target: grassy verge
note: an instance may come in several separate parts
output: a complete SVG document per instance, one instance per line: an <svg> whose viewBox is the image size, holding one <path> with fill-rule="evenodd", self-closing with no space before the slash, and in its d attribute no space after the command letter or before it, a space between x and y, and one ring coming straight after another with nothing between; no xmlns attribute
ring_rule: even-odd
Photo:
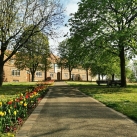
<svg viewBox="0 0 137 137"><path fill-rule="evenodd" d="M4 82L2 86L1 88L0 86L0 101L9 100L7 99L11 100L9 99L16 97L17 94L27 92L25 91L30 89L28 88L31 88L36 85L36 82L21 82L23 83L19 82Z"/></svg>
<svg viewBox="0 0 137 137"><path fill-rule="evenodd" d="M128 84L127 88L113 87L108 87L104 85L100 86L98 86L92 83L90 84L85 83L87 82L78 83L80 82L66 82L69 84L75 86L82 92L94 98L103 103L107 106L112 108L124 114L133 120L137 122L137 84Z"/></svg>

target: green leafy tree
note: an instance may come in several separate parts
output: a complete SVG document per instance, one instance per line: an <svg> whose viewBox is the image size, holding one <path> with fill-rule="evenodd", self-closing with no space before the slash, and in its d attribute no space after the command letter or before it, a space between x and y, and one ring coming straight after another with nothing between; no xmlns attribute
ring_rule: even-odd
<svg viewBox="0 0 137 137"><path fill-rule="evenodd" d="M90 63L86 60L82 66L82 69L83 67L86 71L86 79L88 82L88 75L90 67Z"/></svg>
<svg viewBox="0 0 137 137"><path fill-rule="evenodd" d="M137 80L133 71L128 71L128 76L127 77L129 82L136 82Z"/></svg>
<svg viewBox="0 0 137 137"><path fill-rule="evenodd" d="M132 69L134 73L135 77L137 77L137 60L135 58L132 62L132 66L131 64L130 66Z"/></svg>
<svg viewBox="0 0 137 137"><path fill-rule="evenodd" d="M102 0L95 0L97 1L91 0L86 0L79 2L79 6L78 10L73 16L70 20L69 25L71 25L71 35L76 37L78 41L81 41L81 43L85 43L91 41L89 42L93 44L91 45L87 45L87 49L91 52L94 46L98 49L106 50L109 52L114 54L118 56L120 60L121 82L121 87L126 87L126 79L125 60L126 56L133 57L136 52L136 37L137 37L136 33L137 29L136 25L137 21L137 15L136 11L137 5L137 1L135 0Z"/></svg>
<svg viewBox="0 0 137 137"><path fill-rule="evenodd" d="M120 72L120 68L119 59L115 54L112 54L105 49L104 50L100 48L96 48L96 46L91 46L94 44L90 41L88 41L81 43L83 44L79 43L83 41L75 40L78 39L76 34L76 36L75 37L71 37L69 40L70 45L75 47L71 48L75 50L76 51L74 51L77 56L77 58L76 58L80 65L82 65L83 68L87 70L90 69L90 73L92 77L96 77L94 76L98 75L100 80L100 75L102 78L107 75L111 75L113 78L111 79L114 79L114 75L118 76ZM90 49L89 51L89 47L90 45ZM98 44L97 42L96 45ZM88 76L87 79L88 81Z"/></svg>
<svg viewBox="0 0 137 137"><path fill-rule="evenodd" d="M98 79L101 80L99 79L103 79L104 76L109 77L107 76L111 77L110 76L112 77L109 79L114 80L114 76L117 76L117 78L120 73L120 69L119 60L118 62L119 58L117 57L116 57L109 53L104 51L104 52L101 53L96 55L95 57L94 55L94 59L91 60L90 65L91 71L91 75L96 76L94 75L98 75ZM100 78L101 77L103 78Z"/></svg>
<svg viewBox="0 0 137 137"><path fill-rule="evenodd" d="M41 71L42 69L45 73L43 74L45 74L44 79L46 82L47 78L47 72L51 67L51 63L50 52L48 51L50 51L48 47L47 49L43 55L41 65L42 63Z"/></svg>
<svg viewBox="0 0 137 137"><path fill-rule="evenodd" d="M127 80L130 82L136 82L137 80L136 74L137 70L137 61L136 60L132 60L132 62L126 62L127 66L126 64L126 68Z"/></svg>
<svg viewBox="0 0 137 137"><path fill-rule="evenodd" d="M2 85L3 79L3 68L5 63L21 48L27 43L31 36L38 32L36 29L38 26L39 30L39 31L43 31L47 36L51 36L53 37L56 33L55 31L58 26L63 23L62 22L64 17L63 14L64 11L62 5L61 5L59 0L50 0L46 1L38 0L1 0L0 3L0 51L1 49L0 56L0 86ZM26 35L25 39L22 41L21 37L24 36L24 29L31 25L32 23L34 27L31 27L29 35ZM11 52L9 52L8 56L5 56L6 52L8 51L10 46L12 46Z"/></svg>
<svg viewBox="0 0 137 137"><path fill-rule="evenodd" d="M46 68L47 68L47 58L49 54L49 47L48 38L42 33L40 32L36 34L32 36L31 36L27 43L25 44L23 48L21 48L19 52L16 54L15 58L16 62L15 60L15 65L18 69L22 70L24 69L29 70L29 73L30 71L32 77L31 80L34 81L35 75L36 70L42 70ZM29 33L28 29L26 29L25 32L26 35L22 38L22 40L26 39L24 38L27 34L27 32Z"/></svg>
<svg viewBox="0 0 137 137"><path fill-rule="evenodd" d="M89 58L89 53L88 55L84 46L84 43L81 44L80 42L82 41L78 41L76 37L73 36L69 38L67 42L71 48L72 51L70 52L72 52L74 57L73 58L73 59L75 63L76 65L77 63L76 67L85 69L86 73L86 78L88 82L88 76L90 67ZM84 51L86 52L83 52Z"/></svg>
<svg viewBox="0 0 137 137"><path fill-rule="evenodd" d="M58 64L64 68L66 69L66 67L69 71L69 78L71 81L71 73L73 69L77 67L78 63L76 59L75 49L74 51L73 47L74 46L72 46L68 43L68 39L67 39L63 41L59 44L58 50L60 59L59 60Z"/></svg>

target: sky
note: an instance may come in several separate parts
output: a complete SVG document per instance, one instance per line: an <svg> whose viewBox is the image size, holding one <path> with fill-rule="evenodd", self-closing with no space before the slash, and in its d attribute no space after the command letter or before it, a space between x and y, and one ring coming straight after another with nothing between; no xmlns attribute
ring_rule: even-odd
<svg viewBox="0 0 137 137"><path fill-rule="evenodd" d="M63 36L69 32L69 28L64 26L67 22L70 17L71 12L72 13L74 13L78 10L78 6L77 3L81 1L79 0L61 0L61 2L64 6L66 10L65 13L65 17L63 25L62 25L58 31L60 32L61 31L62 32L60 37L59 38L49 39L49 43L52 51L53 53L57 54L57 51L56 50L58 46L59 42L63 41L65 38Z"/></svg>

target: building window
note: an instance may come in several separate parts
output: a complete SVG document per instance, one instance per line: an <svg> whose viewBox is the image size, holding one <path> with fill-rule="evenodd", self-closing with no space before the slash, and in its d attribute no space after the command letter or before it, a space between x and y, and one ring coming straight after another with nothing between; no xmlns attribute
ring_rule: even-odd
<svg viewBox="0 0 137 137"><path fill-rule="evenodd" d="M42 77L42 72L38 71L36 73L36 77Z"/></svg>
<svg viewBox="0 0 137 137"><path fill-rule="evenodd" d="M50 77L53 78L54 76L54 74L52 73L50 73Z"/></svg>
<svg viewBox="0 0 137 137"><path fill-rule="evenodd" d="M12 70L12 76L20 76L20 70Z"/></svg>
<svg viewBox="0 0 137 137"><path fill-rule="evenodd" d="M68 73L64 73L64 77L67 78L68 78Z"/></svg>

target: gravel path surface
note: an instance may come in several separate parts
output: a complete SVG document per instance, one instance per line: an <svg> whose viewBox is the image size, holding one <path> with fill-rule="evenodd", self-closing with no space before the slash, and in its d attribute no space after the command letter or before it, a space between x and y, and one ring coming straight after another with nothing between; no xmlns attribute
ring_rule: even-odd
<svg viewBox="0 0 137 137"><path fill-rule="evenodd" d="M50 87L50 89L48 93L31 115L28 119L24 124L17 134L16 137L137 137L137 124L132 121L125 116L107 107L94 99L83 94L76 89L70 86L69 86L64 82L55 82L54 86Z"/></svg>

